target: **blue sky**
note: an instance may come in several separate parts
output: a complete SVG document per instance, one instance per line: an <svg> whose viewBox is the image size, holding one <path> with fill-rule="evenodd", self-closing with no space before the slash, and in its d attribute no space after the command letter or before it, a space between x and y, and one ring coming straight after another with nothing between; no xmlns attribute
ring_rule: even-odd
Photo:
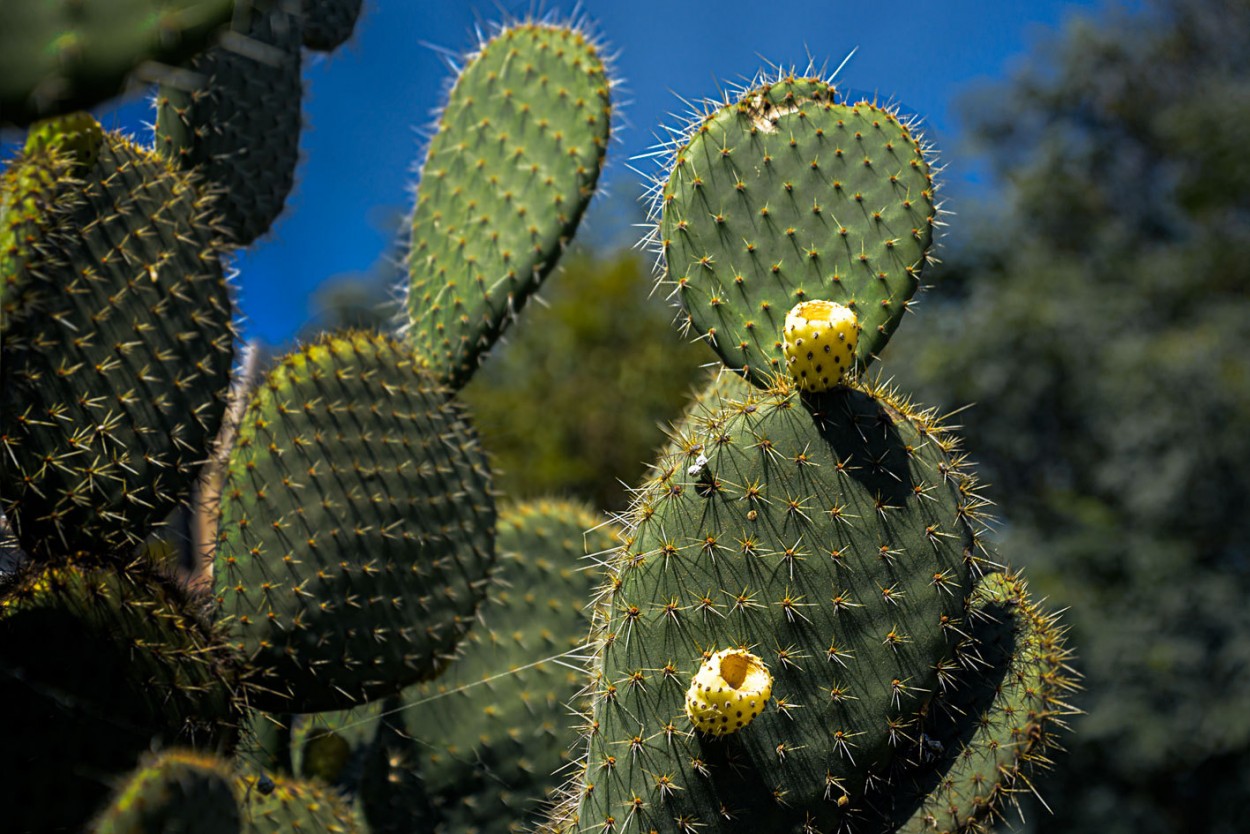
<svg viewBox="0 0 1250 834"><path fill-rule="evenodd" d="M894 101L922 118L946 165L947 205L976 190L977 170L960 151L954 101L971 85L1006 76L1031 47L1044 40L1069 15L1097 11L1097 0L1003 0L999 2L900 0L887 4L838 0L810 1L783 15L776 4L754 0L587 0L543 3L540 10L566 16L575 11L589 21L615 58L619 112L606 180L610 193L592 208L588 238L603 245L628 244L638 235L635 202L643 187L628 160L652 147L661 124L677 125L687 107L772 65L835 68L854 50L839 77L841 86ZM409 0L369 0L353 41L329 57L312 56L305 62L305 129L298 182L285 213L268 236L237 257L239 299L245 318L245 335L281 344L308 320L310 292L329 277L368 271L396 240L395 218L408 207L425 133L445 95L450 72L447 59L475 46L476 34L507 14L520 17L535 8L531 2L413 2ZM141 98L100 113L103 124L144 135L151 111Z"/></svg>

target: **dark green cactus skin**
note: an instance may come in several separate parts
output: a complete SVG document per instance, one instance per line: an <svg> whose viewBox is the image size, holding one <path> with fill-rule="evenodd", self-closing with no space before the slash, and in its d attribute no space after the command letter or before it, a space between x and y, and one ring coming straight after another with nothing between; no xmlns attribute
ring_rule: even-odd
<svg viewBox="0 0 1250 834"><path fill-rule="evenodd" d="M217 196L216 205L233 243L245 246L267 231L282 210L293 183L298 160L301 119L301 14L286 12L280 3L269 8L245 10L223 42L194 58L186 72L161 84L157 97L156 145L161 154L185 168L194 171Z"/></svg>
<svg viewBox="0 0 1250 834"><path fill-rule="evenodd" d="M454 389L468 380L483 355L555 265L594 192L608 142L610 106L609 82L596 48L577 30L527 23L502 32L468 62L455 85L424 164L412 224L408 305L410 336L425 365Z"/></svg>
<svg viewBox="0 0 1250 834"><path fill-rule="evenodd" d="M29 571L0 598L0 701L16 720L10 722L0 746L7 769L0 790L6 832L79 830L109 792L111 779L132 769L140 755L154 745L191 744L205 750L232 742L234 720L229 668L209 631L187 613L189 602L181 593L133 566L124 574L111 569L87 570L71 566Z"/></svg>
<svg viewBox="0 0 1250 834"><path fill-rule="evenodd" d="M728 367L745 372L757 385L766 386L770 376L785 368L780 337L787 312L800 301L826 298L854 309L862 330L856 355L861 367L883 348L916 290L931 240L935 212L932 179L920 142L892 112L867 102L839 103L834 88L821 80L788 78L759 88L707 116L693 130L688 142L676 150L672 172L659 195L659 236L666 266L665 280L680 303L690 326L715 348Z"/></svg>
<svg viewBox="0 0 1250 834"><path fill-rule="evenodd" d="M405 708L399 715L408 736L417 741L418 770L436 814L435 832L506 832L532 828L543 802L558 790L565 776L556 774L568 764L575 719L569 706L585 682L577 659L559 657L585 643L590 623L585 607L599 577L588 554L605 553L614 545L613 529L586 509L571 502L545 500L512 505L501 512L497 536L500 559L489 599L457 662L439 680L404 691Z"/></svg>
<svg viewBox="0 0 1250 834"><path fill-rule="evenodd" d="M351 38L361 10L362 0L302 0L302 11L304 20L303 33L303 45L310 49L323 52L331 52Z"/></svg>
<svg viewBox="0 0 1250 834"><path fill-rule="evenodd" d="M171 750L152 757L138 768L116 792L110 804L96 820L90 834L239 834L241 823L235 780L227 763L221 759L188 751Z"/></svg>
<svg viewBox="0 0 1250 834"><path fill-rule="evenodd" d="M188 180L150 152L114 135L105 135L90 169L75 165L76 178L60 178L53 194L38 184L65 172L57 167L47 176L37 171L50 158L46 148L12 162L4 185L18 185L13 202L24 240L1 256L4 318L0 390L0 502L26 552L37 558L60 552L117 550L137 543L186 496L222 418L232 359L233 307L219 258L220 236L212 221L213 206Z"/></svg>
<svg viewBox="0 0 1250 834"><path fill-rule="evenodd" d="M48 0L6 0L0 6L0 123L25 125L42 118L90 107L118 93L136 68L148 61L177 64L207 46L220 29L229 23L235 4L234 0L80 0L76 2L52 2Z"/></svg>
<svg viewBox="0 0 1250 834"><path fill-rule="evenodd" d="M1064 719L1075 712L1063 699L1076 688L1075 675L1066 664L1071 656L1056 618L1042 611L1029 597L1026 584L1017 574L992 572L979 582L970 602L967 639L961 649L968 661L955 686L941 692L930 709L924 730L931 765L910 770L910 780L896 779L895 807L906 807L901 801L913 796L921 803L899 830L900 834L977 832L988 834L1018 793L1032 792L1028 769L1048 767L1056 733L1067 728ZM934 741L945 751L937 756Z"/></svg>
<svg viewBox="0 0 1250 834"><path fill-rule="evenodd" d="M221 616L237 647L255 669L249 698L255 708L299 712L339 709L389 694L439 672L453 655L484 595L493 558L494 507L488 465L459 406L448 400L445 390L416 369L405 347L385 336L352 333L326 337L286 356L260 386L246 412L229 464L220 511L220 539L215 558L215 581Z"/></svg>
<svg viewBox="0 0 1250 834"><path fill-rule="evenodd" d="M948 675L978 557L975 527L979 498L952 456L954 442L930 418L881 392L841 389L807 400L790 391L759 392L690 421L677 442L683 451L663 459L630 514L635 526L615 560L605 599L587 760L577 816L583 830L634 825L660 831L833 829L861 808L868 779L883 772L914 730L915 714ZM761 656L774 674L773 703L753 724L720 741L694 733L682 707L686 688L707 651L743 646Z"/></svg>
<svg viewBox="0 0 1250 834"><path fill-rule="evenodd" d="M259 784L262 777L250 776L239 779L240 792L244 797L243 806L244 834L289 834L294 831L304 834L354 834L365 831L358 823L345 802L331 789L314 781L302 781L279 775L270 777L273 786Z"/></svg>

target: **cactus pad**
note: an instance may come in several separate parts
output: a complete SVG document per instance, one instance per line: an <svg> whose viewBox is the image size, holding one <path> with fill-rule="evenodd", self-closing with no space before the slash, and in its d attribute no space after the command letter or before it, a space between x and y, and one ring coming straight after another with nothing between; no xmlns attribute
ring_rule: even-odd
<svg viewBox="0 0 1250 834"><path fill-rule="evenodd" d="M330 788L314 781L302 781L282 776L266 777L249 776L239 779L239 789L244 798L242 806L244 823L243 834L289 834L296 831L302 834L364 834L365 829L360 825L344 801Z"/></svg>
<svg viewBox="0 0 1250 834"><path fill-rule="evenodd" d="M234 778L227 762L214 757L182 750L171 750L151 757L134 772L115 794L110 804L94 823L90 834L239 834L241 823Z"/></svg>
<svg viewBox="0 0 1250 834"><path fill-rule="evenodd" d="M5 0L0 5L0 123L27 124L41 118L89 107L119 93L134 70L146 62L180 63L205 46L231 20L235 0L80 0L76 2L49 2L45 0Z"/></svg>
<svg viewBox="0 0 1250 834"><path fill-rule="evenodd" d="M362 0L302 0L303 26L303 45L310 49L323 52L331 52L348 40L353 33L362 5Z"/></svg>
<svg viewBox="0 0 1250 834"><path fill-rule="evenodd" d="M113 134L102 138L90 169L74 166L75 179L59 179L51 192L44 177L61 175L63 168L40 174L40 167L58 155L47 151L47 137L36 133L33 154L14 160L3 183L19 190L3 204L18 214L25 241L0 256L5 309L0 386L0 499L22 545L33 556L136 544L185 497L221 421L232 358L233 308L219 258L219 234L211 223L212 205L187 180L154 155ZM15 221L6 217L0 228L15 229Z"/></svg>
<svg viewBox="0 0 1250 834"><path fill-rule="evenodd" d="M587 831L632 825L664 832L733 830L788 831L808 821L818 830L832 829L861 806L870 777L883 773L913 731L917 713L938 687L942 664L952 657L976 559L976 493L951 456L955 442L931 418L882 391L843 388L810 398L781 387L723 403L720 409L689 418L677 452L663 459L631 512L635 527L616 557L603 608L585 771L576 790L579 826ZM773 673L772 702L747 730L720 738L694 732L682 706L688 683L708 653L727 645L761 656Z"/></svg>
<svg viewBox="0 0 1250 834"><path fill-rule="evenodd" d="M157 98L156 142L158 150L179 165L194 170L215 194L222 221L234 244L246 245L267 231L281 212L292 186L298 160L301 119L301 15L286 12L275 3L273 8L252 9L240 12L239 30L193 60L188 70L162 83Z"/></svg>
<svg viewBox="0 0 1250 834"><path fill-rule="evenodd" d="M418 370L403 346L383 336L351 333L326 337L286 356L258 389L245 414L223 488L215 578L221 613L238 647L258 671L250 681L252 705L265 709L301 712L338 709L391 693L410 683L436 675L454 653L484 595L493 557L494 508L488 465L467 422L443 389Z"/></svg>
<svg viewBox="0 0 1250 834"><path fill-rule="evenodd" d="M609 83L601 56L583 33L568 28L528 24L507 29L488 43L466 64L452 92L424 164L412 224L408 305L411 337L425 365L454 388L466 382L486 351L553 267L573 233L594 191L607 146L610 114Z"/></svg>
<svg viewBox="0 0 1250 834"><path fill-rule="evenodd" d="M555 774L567 764L576 719L568 706L586 682L578 668L585 653L572 651L585 644L590 622L584 608L598 579L587 556L606 551L614 545L612 530L585 508L569 502L542 500L512 505L501 512L498 531L499 564L489 601L481 611L482 622L467 638L463 656L442 678L405 691L407 707L401 715L408 735L417 741L418 770L443 830L502 834L535 818L544 800L558 788L563 778Z"/></svg>
<svg viewBox="0 0 1250 834"><path fill-rule="evenodd" d="M109 791L109 778L130 772L141 753L155 747L186 743L208 748L229 740L233 715L229 678L222 651L204 627L185 612L189 603L180 593L132 566L125 575L109 569L85 571L70 567L29 571L0 598L0 702L21 720L10 722L1 745L8 774L0 783L6 831L80 829Z"/></svg>
<svg viewBox="0 0 1250 834"><path fill-rule="evenodd" d="M868 102L840 102L832 85L817 79L788 77L755 89L706 116L693 127L688 141L677 148L668 180L658 189L659 237L666 266L665 276L690 325L711 344L729 367L746 373L757 385L766 386L771 375L783 370L782 333L786 313L799 301L828 298L855 310L862 331L856 357L862 367L885 345L917 288L931 239L935 211L932 179L921 142L892 111Z"/></svg>

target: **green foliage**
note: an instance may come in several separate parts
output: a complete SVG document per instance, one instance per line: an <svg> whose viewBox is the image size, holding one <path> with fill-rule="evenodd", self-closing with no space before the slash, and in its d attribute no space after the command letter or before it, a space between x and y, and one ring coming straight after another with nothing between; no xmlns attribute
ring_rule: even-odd
<svg viewBox="0 0 1250 834"><path fill-rule="evenodd" d="M1246 558L1250 456L1250 271L1242 254L1250 242L1250 167L1233 161L1246 134L1250 79L1250 5L1242 0L1157 1L1136 15L1108 14L1102 22L1078 21L1014 80L969 103L971 122L1002 182L1004 206L990 205L995 231L949 252L939 295L925 302L934 329L905 333L894 347L899 378L914 378L928 396L953 404L979 403L960 417L1009 520L1002 539L1042 593L1066 608L1086 683L1069 757L1037 789L1059 800L1025 814L1031 831L1156 834L1181 830L1243 831L1250 756L1250 655L1250 578Z"/></svg>
<svg viewBox="0 0 1250 834"><path fill-rule="evenodd" d="M543 291L541 307L527 311L528 324L503 343L461 394L472 410L485 447L492 451L499 489L518 498L573 494L609 510L623 509L627 503L627 485L640 482L647 461L664 442L662 427L676 416L699 377L698 367L706 352L686 343L670 325L673 311L648 292L647 272L638 256L626 251L607 257L578 252L565 261L561 276Z"/></svg>
<svg viewBox="0 0 1250 834"><path fill-rule="evenodd" d="M452 388L460 388L471 376L482 356L556 264L594 193L609 139L610 85L601 55L582 32L561 27L525 24L507 29L481 49L464 68L453 89L423 167L412 224L412 240L408 260L411 282L408 293L409 335L425 366Z"/></svg>
<svg viewBox="0 0 1250 834"><path fill-rule="evenodd" d="M26 126L35 120L90 107L118 93L141 65L157 62L176 64L204 48L231 19L236 0L83 0L71 3L40 0L6 0L0 7L0 122Z"/></svg>
<svg viewBox="0 0 1250 834"><path fill-rule="evenodd" d="M458 404L448 400L446 391L421 372L402 344L378 334L352 333L326 337L286 356L258 388L244 415L230 460L223 491L215 576L221 614L237 647L255 668L250 699L256 707L301 712L343 708L389 694L440 672L468 628L485 593L487 572L494 560L495 511L488 464Z"/></svg>
<svg viewBox="0 0 1250 834"><path fill-rule="evenodd" d="M798 302L821 299L845 304L857 313L862 331L857 357L863 366L882 348L901 319L916 288L932 237L935 211L932 178L920 141L894 113L866 101L841 101L833 87L818 79L797 79L791 76L744 93L737 102L708 113L689 133L689 142L676 149L671 175L657 197L660 220L658 232L666 263L665 281L682 306L690 327L707 340L730 368L744 371L760 386L785 367L780 336L788 310Z"/></svg>

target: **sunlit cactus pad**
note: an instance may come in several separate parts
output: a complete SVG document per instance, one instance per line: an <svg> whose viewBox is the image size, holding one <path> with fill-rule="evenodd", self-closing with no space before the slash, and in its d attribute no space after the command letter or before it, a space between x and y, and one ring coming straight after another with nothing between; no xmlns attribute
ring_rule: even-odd
<svg viewBox="0 0 1250 834"><path fill-rule="evenodd" d="M111 781L129 772L148 749L180 744L213 747L232 737L232 688L224 655L208 630L187 612L189 602L180 592L133 566L125 575L112 569L88 570L70 566L28 571L0 597L0 701L13 717L0 743L7 771L0 784L6 832L79 830L112 788Z"/></svg>
<svg viewBox="0 0 1250 834"><path fill-rule="evenodd" d="M77 0L73 2L51 2L47 0L5 0L0 5L0 123L27 124L37 119L92 106L120 91L133 71L146 62L179 63L207 45L223 26L229 24L236 0Z"/></svg>
<svg viewBox="0 0 1250 834"><path fill-rule="evenodd" d="M588 36L575 29L539 24L510 27L487 43L463 68L444 111L423 168L412 225L408 306L412 339L427 367L456 388L469 378L484 353L553 267L572 235L594 191L609 140L610 86L602 58Z"/></svg>
<svg viewBox="0 0 1250 834"><path fill-rule="evenodd" d="M730 368L745 370L759 386L783 368L782 331L787 313L797 302L824 299L848 306L857 314L862 332L856 355L861 368L884 347L916 289L932 238L935 209L932 174L920 139L891 109L868 102L844 101L830 84L818 79L788 77L753 89L692 125L687 141L676 148L668 180L657 188L658 235L664 258L666 287L680 302L690 326L711 344Z"/></svg>
<svg viewBox="0 0 1250 834"><path fill-rule="evenodd" d="M791 831L810 819L818 830L832 830L862 808L867 783L905 749L916 728L916 714L948 676L977 560L978 500L971 480L958 469L954 440L934 420L883 391L845 388L810 398L780 387L689 416L676 441L679 451L662 459L630 514L635 527L615 560L605 595L585 772L574 791L580 831L632 824L657 831ZM739 648L761 657L773 675L772 701L752 723L721 739L695 730L683 709L687 686L704 660L723 648Z"/></svg>
<svg viewBox="0 0 1250 834"><path fill-rule="evenodd" d="M0 363L0 498L23 546L32 555L136 544L186 496L221 422L232 360L233 310L219 255L221 238L212 221L214 206L190 182L151 152L111 133L98 141L90 164L56 169L57 189L49 190L35 168L48 164L47 135L35 133L35 153L13 160L0 187L18 189L17 199L0 201L19 216L23 239L0 257L4 295L3 359ZM7 214L3 227L14 228Z"/></svg>
<svg viewBox="0 0 1250 834"><path fill-rule="evenodd" d="M215 558L215 580L221 615L236 643L254 667L252 703L271 709L300 712L343 708L433 676L449 661L484 595L493 558L494 508L487 462L459 407L447 399L446 390L417 369L403 346L385 336L351 333L326 337L286 356L260 385L244 416L223 489L220 539Z"/></svg>

